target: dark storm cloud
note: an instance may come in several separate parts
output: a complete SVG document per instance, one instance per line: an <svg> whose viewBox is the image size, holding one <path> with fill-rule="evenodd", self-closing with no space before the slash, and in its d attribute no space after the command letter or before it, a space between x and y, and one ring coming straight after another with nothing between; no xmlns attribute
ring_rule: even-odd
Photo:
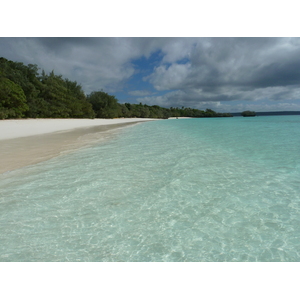
<svg viewBox="0 0 300 300"><path fill-rule="evenodd" d="M249 81L249 85L255 87L283 86L294 85L300 83L300 61L297 57L293 62L285 62L287 63L278 62L270 63L269 65L261 67L257 71Z"/></svg>
<svg viewBox="0 0 300 300"><path fill-rule="evenodd" d="M288 39L264 38L206 38L200 40L191 51L190 58L190 64L181 65L188 72L177 72L177 76L180 77L179 83L177 83L174 65L157 68L150 78L151 82L161 90L169 89L214 88L218 89L221 86L227 86L237 88L250 88L293 85L300 81L300 48L298 44L289 43ZM174 80L167 80L170 75Z"/></svg>
<svg viewBox="0 0 300 300"><path fill-rule="evenodd" d="M162 104L172 104L196 106L209 102L222 102L239 100L248 101L257 101L268 100L272 101L299 100L300 66L300 44L298 38L205 38L195 41L189 52L189 61L183 65L175 61L170 64L160 64L147 79L160 91L171 90L178 91L168 93L161 97L153 97L146 100Z"/></svg>

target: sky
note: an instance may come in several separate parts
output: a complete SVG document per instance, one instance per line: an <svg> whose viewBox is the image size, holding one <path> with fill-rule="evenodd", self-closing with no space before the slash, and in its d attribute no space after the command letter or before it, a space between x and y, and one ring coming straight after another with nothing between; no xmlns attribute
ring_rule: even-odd
<svg viewBox="0 0 300 300"><path fill-rule="evenodd" d="M300 38L250 37L211 37L81 37L0 37L0 56L26 64L37 64L40 69L49 72L53 70L56 74L77 82L81 85L86 94L101 90L116 96L120 103L130 102L167 107L189 107L201 109L209 108L221 112L237 112L245 110L266 111L300 110Z"/></svg>

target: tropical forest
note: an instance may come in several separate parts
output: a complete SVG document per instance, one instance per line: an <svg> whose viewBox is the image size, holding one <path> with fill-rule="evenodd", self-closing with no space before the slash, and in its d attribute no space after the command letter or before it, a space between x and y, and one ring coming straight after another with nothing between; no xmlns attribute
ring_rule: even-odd
<svg viewBox="0 0 300 300"><path fill-rule="evenodd" d="M37 118L132 118L153 118L166 119L172 117L194 117L198 118L209 117L231 117L232 115L228 113L218 113L210 109L202 110L192 108L180 107L175 107L166 108L156 105L152 105L128 103L120 103L116 97L107 93L102 90L92 92L86 95L81 85L76 82L55 74L53 70L47 75L44 70L39 74L39 67L35 64L30 64L26 65L20 62L15 62L2 57L0 59L0 119Z"/></svg>

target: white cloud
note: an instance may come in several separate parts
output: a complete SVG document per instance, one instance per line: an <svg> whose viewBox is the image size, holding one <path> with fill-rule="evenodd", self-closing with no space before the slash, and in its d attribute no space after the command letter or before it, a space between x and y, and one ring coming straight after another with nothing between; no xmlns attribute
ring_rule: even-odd
<svg viewBox="0 0 300 300"><path fill-rule="evenodd" d="M199 38L173 38L171 39L166 39L167 43L162 46L161 48L164 55L163 60L162 58L162 63L175 63L181 60L185 59L190 58L192 52L194 47L200 40Z"/></svg>
<svg viewBox="0 0 300 300"><path fill-rule="evenodd" d="M176 89L180 88L182 84L186 79L188 75L191 71L191 63L181 64L174 63L169 67L162 65L156 68L155 69L153 73L147 78L154 87L158 90L169 90Z"/></svg>

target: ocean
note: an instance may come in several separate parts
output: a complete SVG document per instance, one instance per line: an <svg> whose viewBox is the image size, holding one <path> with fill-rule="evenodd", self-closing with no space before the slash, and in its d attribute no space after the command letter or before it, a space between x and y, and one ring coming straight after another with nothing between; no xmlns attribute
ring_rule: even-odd
<svg viewBox="0 0 300 300"><path fill-rule="evenodd" d="M34 165L0 175L0 261L22 261L145 262L281 262L300 262L300 116L264 116L249 118L237 117L229 118L183 119L161 120L143 123L115 130L111 138L89 147Z"/></svg>

